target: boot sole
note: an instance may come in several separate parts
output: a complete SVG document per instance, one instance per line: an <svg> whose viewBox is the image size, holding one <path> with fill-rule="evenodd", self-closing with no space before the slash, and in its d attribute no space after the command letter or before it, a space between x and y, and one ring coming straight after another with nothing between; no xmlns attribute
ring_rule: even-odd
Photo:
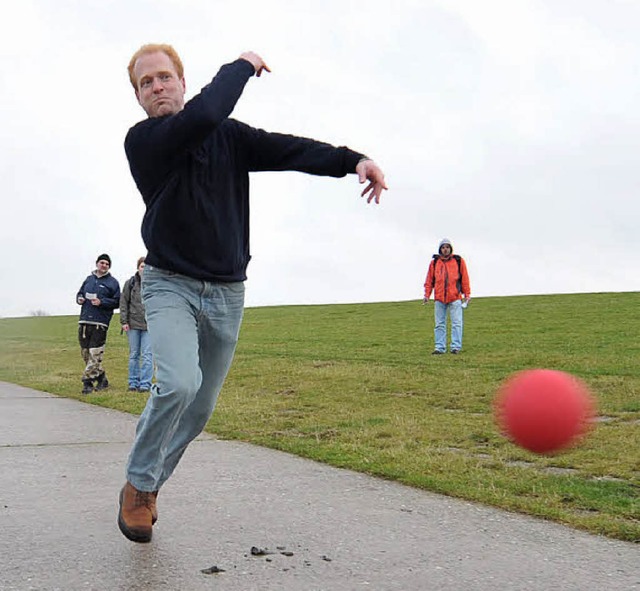
<svg viewBox="0 0 640 591"><path fill-rule="evenodd" d="M152 530L148 533L141 532L128 528L122 517L123 490L120 491L119 500L118 525L120 530L125 537L131 541L139 543L147 543L151 541L152 535Z"/></svg>

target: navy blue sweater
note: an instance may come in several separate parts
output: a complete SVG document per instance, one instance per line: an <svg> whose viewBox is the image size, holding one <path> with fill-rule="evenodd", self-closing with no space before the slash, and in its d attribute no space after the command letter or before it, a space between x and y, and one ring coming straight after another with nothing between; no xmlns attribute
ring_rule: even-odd
<svg viewBox="0 0 640 591"><path fill-rule="evenodd" d="M250 259L249 244L249 172L293 170L318 175L341 177L353 172L362 155L345 147L337 147L310 139L260 130L228 118L255 68L247 61L240 59L222 67L212 81L177 114L143 120L128 131L125 149L133 177L146 205L142 228L142 236L148 251L146 263L194 278L210 281L242 281L246 279L246 268Z"/></svg>

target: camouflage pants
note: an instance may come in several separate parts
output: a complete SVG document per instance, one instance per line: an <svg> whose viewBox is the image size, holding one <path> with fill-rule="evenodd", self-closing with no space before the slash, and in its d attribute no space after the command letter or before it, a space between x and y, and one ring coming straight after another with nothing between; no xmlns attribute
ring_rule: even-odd
<svg viewBox="0 0 640 591"><path fill-rule="evenodd" d="M86 365L81 379L94 380L104 372L102 365L107 335L107 327L87 324L80 324L78 334L82 357Z"/></svg>

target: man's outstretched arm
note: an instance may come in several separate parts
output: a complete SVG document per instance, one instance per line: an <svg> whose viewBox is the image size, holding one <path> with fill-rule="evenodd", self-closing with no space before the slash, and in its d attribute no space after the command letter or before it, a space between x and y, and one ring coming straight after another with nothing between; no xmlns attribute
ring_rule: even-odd
<svg viewBox="0 0 640 591"><path fill-rule="evenodd" d="M355 168L361 184L368 180L370 184L362 191L361 196L367 196L367 202L370 203L374 199L376 204L379 204L382 191L388 189L384 179L384 174L378 165L370 159L362 159ZM257 77L259 77L263 71L272 72L261 57L253 52L246 52L241 54L240 58L250 62L254 67Z"/></svg>
<svg viewBox="0 0 640 591"><path fill-rule="evenodd" d="M377 205L380 201L382 191L388 189L384 179L384 175L381 169L375 162L365 156L356 165L355 171L358 175L361 184L368 180L369 183L366 188L362 191L361 196L366 196L369 204L373 199ZM260 76L263 71L271 72L265 61L256 53L249 51L241 54L240 58L250 63L254 68L256 76ZM286 170L288 168L281 162L276 164L276 159L272 159L271 165L278 169ZM270 165L263 163L258 164L256 160L254 170L261 169L266 170L270 169ZM290 159L295 150L287 149L287 154ZM271 134L272 138L285 138L278 134ZM276 151L272 149L265 150L273 156ZM304 141L310 141L305 138L298 138ZM288 136L289 139L294 140L293 136ZM316 146L319 146L320 142L315 142ZM306 172L317 172L310 170L306 170ZM326 144L326 147L333 147ZM256 156L254 153L254 160ZM301 170L305 171L303 167Z"/></svg>

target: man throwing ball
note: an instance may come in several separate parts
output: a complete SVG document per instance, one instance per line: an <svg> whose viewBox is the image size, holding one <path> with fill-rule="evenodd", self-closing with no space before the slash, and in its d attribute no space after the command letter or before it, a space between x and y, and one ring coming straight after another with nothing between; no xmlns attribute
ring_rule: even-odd
<svg viewBox="0 0 640 591"><path fill-rule="evenodd" d="M249 79L270 71L261 57L252 52L243 53L237 60L223 66L209 84L185 105L185 82L182 62L172 46L151 44L142 46L132 57L128 69L137 100L149 117L129 130L124 144L131 171L146 206L141 232L148 251L142 287L150 338L158 376L139 422L126 469L126 483L120 493L118 523L123 535L135 542L150 542L153 524L157 518L156 500L163 483L170 477L189 443L203 430L212 413L235 352L244 306L244 284L249 257L249 173L261 171L293 171L336 177L357 173L360 183L369 182L361 194L377 204L386 186L382 170L364 154L310 139L260 130L229 118Z"/></svg>

